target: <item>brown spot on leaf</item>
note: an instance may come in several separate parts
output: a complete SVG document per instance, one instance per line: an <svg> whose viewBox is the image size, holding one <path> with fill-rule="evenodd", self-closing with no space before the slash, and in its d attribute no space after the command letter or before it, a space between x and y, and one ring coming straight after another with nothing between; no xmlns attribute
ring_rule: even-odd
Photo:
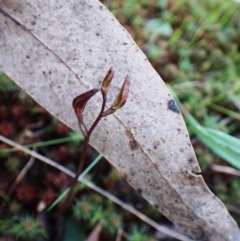
<svg viewBox="0 0 240 241"><path fill-rule="evenodd" d="M162 138L161 137L162 143L163 143L167 142Z"/></svg>
<svg viewBox="0 0 240 241"><path fill-rule="evenodd" d="M138 142L134 139L133 134L129 131L131 130L127 129L126 134L129 139L130 139L129 144L131 150L137 150L139 146Z"/></svg>
<svg viewBox="0 0 240 241"><path fill-rule="evenodd" d="M191 164L195 161L193 160L195 159L191 158L188 160L189 164Z"/></svg>
<svg viewBox="0 0 240 241"><path fill-rule="evenodd" d="M135 140L131 140L129 143L131 150L137 150L138 148L138 144Z"/></svg>
<svg viewBox="0 0 240 241"><path fill-rule="evenodd" d="M160 141L154 141L153 144L153 149L154 147L155 151L160 144Z"/></svg>

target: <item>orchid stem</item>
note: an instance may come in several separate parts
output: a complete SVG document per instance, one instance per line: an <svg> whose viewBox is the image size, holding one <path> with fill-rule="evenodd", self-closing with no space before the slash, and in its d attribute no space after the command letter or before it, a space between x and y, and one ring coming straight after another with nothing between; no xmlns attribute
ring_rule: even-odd
<svg viewBox="0 0 240 241"><path fill-rule="evenodd" d="M90 137L93 131L97 125L100 121L103 116L102 114L103 114L105 108L106 102L106 95L102 94L103 98L103 100L101 110L98 116L87 133L83 143L82 153L81 154L78 167L76 173L76 174L70 187L70 191L69 192L66 200L66 204L70 204L70 203L72 200L74 188L78 182L78 178L80 174L81 173L85 163L87 151L89 143Z"/></svg>
<svg viewBox="0 0 240 241"><path fill-rule="evenodd" d="M101 88L102 98L102 106L100 112L98 116L93 123L90 129L88 131L83 121L83 116L82 114L86 105L88 100L101 89L96 88L86 92L74 98L73 103L73 107L77 116L79 124L80 129L85 137L81 154L78 167L74 178L69 191L66 201L66 205L70 204L73 196L73 192L74 188L78 182L79 175L81 173L85 163L90 137L93 131L102 118L108 115L114 113L118 109L119 109L126 103L128 95L129 90L130 80L129 76L127 75L118 95L114 101L112 105L108 110L104 111L106 105L107 97L107 93L112 80L114 75L114 71L111 67L103 80Z"/></svg>

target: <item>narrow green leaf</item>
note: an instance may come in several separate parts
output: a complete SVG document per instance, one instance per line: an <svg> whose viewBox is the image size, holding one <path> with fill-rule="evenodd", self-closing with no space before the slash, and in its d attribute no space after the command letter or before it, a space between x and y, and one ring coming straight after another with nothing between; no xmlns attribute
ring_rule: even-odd
<svg viewBox="0 0 240 241"><path fill-rule="evenodd" d="M46 141L35 143L27 145L22 145L27 148L37 147L41 147L53 145L58 144L70 142L74 142L83 141L84 138L77 133L72 133L74 134L71 134L67 137L57 139ZM19 150L16 148L7 148L9 149L4 149L0 151L0 154L3 154L13 152Z"/></svg>
<svg viewBox="0 0 240 241"><path fill-rule="evenodd" d="M240 139L238 139L230 135L215 129L208 128L204 128L211 136L212 139L213 137L216 143L217 143L223 148L227 147L228 148L237 154L239 154L240 155L240 143ZM240 159L240 157L239 155L239 159Z"/></svg>
<svg viewBox="0 0 240 241"><path fill-rule="evenodd" d="M91 169L102 159L102 155L100 153L89 166L80 174L78 180L80 181L85 175L86 177L86 173L87 175ZM48 211L49 211L54 208L57 204L63 200L70 190L70 188L66 188L68 189L65 189L62 193L50 206L47 210Z"/></svg>
<svg viewBox="0 0 240 241"><path fill-rule="evenodd" d="M179 107L183 113L187 121L191 127L194 133L202 143L203 143L217 155L226 161L233 166L238 169L240 169L240 140L218 130L202 127L197 121L183 106L180 102L175 93L171 87L169 87Z"/></svg>

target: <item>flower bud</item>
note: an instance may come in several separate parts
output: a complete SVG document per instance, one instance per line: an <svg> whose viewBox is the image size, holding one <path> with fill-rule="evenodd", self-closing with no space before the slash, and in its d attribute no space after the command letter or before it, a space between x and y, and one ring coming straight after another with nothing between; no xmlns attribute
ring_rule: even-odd
<svg viewBox="0 0 240 241"><path fill-rule="evenodd" d="M80 125L84 124L83 122L83 118L82 114L89 99L100 90L99 88L95 88L91 90L83 93L78 96L75 98L74 99L72 105L74 109L75 113L76 114Z"/></svg>
<svg viewBox="0 0 240 241"><path fill-rule="evenodd" d="M113 113L118 109L120 108L126 103L128 95L130 83L130 79L128 75L127 75L124 82L118 95L114 101L112 105L109 109L104 112L103 111L103 116L106 116Z"/></svg>
<svg viewBox="0 0 240 241"><path fill-rule="evenodd" d="M114 71L113 68L110 68L102 83L101 90L103 96L106 96L112 80L114 75Z"/></svg>
<svg viewBox="0 0 240 241"><path fill-rule="evenodd" d="M114 101L111 107L112 109L116 110L120 108L126 103L128 95L130 83L130 79L128 75L127 75L124 82L118 95Z"/></svg>

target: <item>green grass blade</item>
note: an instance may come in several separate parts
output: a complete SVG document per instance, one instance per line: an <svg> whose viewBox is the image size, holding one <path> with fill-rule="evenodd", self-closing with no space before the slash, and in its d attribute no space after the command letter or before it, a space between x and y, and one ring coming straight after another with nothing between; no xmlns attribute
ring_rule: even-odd
<svg viewBox="0 0 240 241"><path fill-rule="evenodd" d="M87 174L88 174L91 169L102 159L102 155L100 153L89 166L80 174L78 179L79 181ZM50 206L47 210L48 211L49 211L53 208L60 202L63 200L70 190L70 188L67 188L67 189L63 191L63 192Z"/></svg>
<svg viewBox="0 0 240 241"><path fill-rule="evenodd" d="M240 147L240 140L220 131L209 128L205 128L200 125L189 113L186 117L186 118L194 133L199 139L203 143L209 148L216 154L223 159L233 166L238 169L240 169L240 157L239 153Z"/></svg>
<svg viewBox="0 0 240 241"><path fill-rule="evenodd" d="M237 154L239 154L240 155L240 140L230 135L215 129L208 128L204 128L209 134L212 137L210 138L214 138L215 142L223 148L227 147L229 149ZM240 156L239 157L239 163L240 161Z"/></svg>
<svg viewBox="0 0 240 241"><path fill-rule="evenodd" d="M233 166L238 169L240 169L240 140L218 130L202 127L197 121L183 106L180 102L175 93L171 87L169 87L170 90L173 95L175 100L180 108L186 119L189 125L194 133L202 143L203 143L216 154L223 159Z"/></svg>
<svg viewBox="0 0 240 241"><path fill-rule="evenodd" d="M74 142L83 141L84 139L83 137L76 133L74 133L69 136L64 138L61 138L53 140L45 141L31 144L27 145L24 145L24 147L28 148L37 147L41 147L48 146L52 145L65 143L70 142ZM19 150L16 148L7 148L9 149L4 149L0 151L1 154L4 154L16 151Z"/></svg>
<svg viewBox="0 0 240 241"><path fill-rule="evenodd" d="M236 152L236 149L232 148L230 148L230 145L228 145L221 139L216 135L211 134L216 131L216 130L208 128L202 128L204 127L200 128L194 131L194 132L200 141L203 143L216 154L223 159L233 166L238 169L240 169L240 161L239 148ZM227 139L231 138L231 136L227 134L223 133L221 133L229 137ZM240 145L240 141L239 140L235 138L238 142L238 145ZM235 145L237 144L236 142Z"/></svg>
<svg viewBox="0 0 240 241"><path fill-rule="evenodd" d="M70 190L70 188L68 188L64 190L60 195L50 206L47 210L48 211L52 210L57 204L63 200Z"/></svg>

